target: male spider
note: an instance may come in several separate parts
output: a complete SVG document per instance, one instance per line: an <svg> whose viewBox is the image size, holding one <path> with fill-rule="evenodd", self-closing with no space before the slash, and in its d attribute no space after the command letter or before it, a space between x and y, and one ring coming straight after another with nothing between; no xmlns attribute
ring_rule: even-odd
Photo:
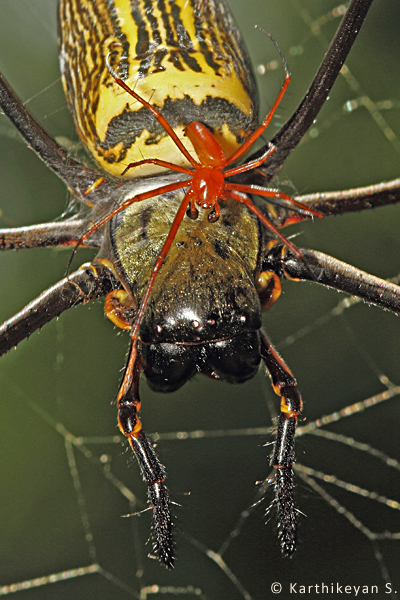
<svg viewBox="0 0 400 600"><path fill-rule="evenodd" d="M288 259L285 257L282 264L284 268L288 269L286 270L293 269L290 271L293 276L297 275L304 278L305 279L309 278L310 273L307 273L306 269L305 271L301 262L301 261L297 264L293 264L293 262L284 262ZM79 239L79 234L81 231L85 231L86 230L82 227L82 223L80 223L79 226L77 224L74 231L75 235L75 239L74 236L70 237L70 240L76 239L78 237ZM271 255L267 254L266 255L271 262L271 264L273 260L277 260L276 256L272 254ZM343 281L341 283L345 289L350 289L349 284L349 282ZM373 297L370 296L368 292L366 292L365 295L369 300L373 301ZM316 255L311 254L310 261L312 258L316 258L318 262L319 257ZM324 267L323 270L323 275L327 275L328 271L326 267ZM334 208L332 212L340 212L340 209L336 208L337 209ZM397 291L396 289L392 289L394 296L396 295ZM104 189L108 190L109 189L105 183L104 185ZM390 308L394 308L393 307L390 303L393 300L391 299L389 303ZM12 339L10 343L14 344L16 340ZM322 204L320 209L323 213L323 203L320 204ZM387 288L390 292L390 286L386 286L386 290ZM290 144L287 143L287 147L290 147ZM260 183L264 180L261 177ZM255 179L252 179L251 182L255 181ZM373 285L377 285L376 281ZM331 266L334 263L330 263ZM169 559L168 558L166 562L168 562ZM295 129L294 126L293 129ZM114 284L114 282L111 283ZM357 10L359 9L354 9ZM334 268L333 271L335 270ZM381 285L383 284L378 284Z"/></svg>

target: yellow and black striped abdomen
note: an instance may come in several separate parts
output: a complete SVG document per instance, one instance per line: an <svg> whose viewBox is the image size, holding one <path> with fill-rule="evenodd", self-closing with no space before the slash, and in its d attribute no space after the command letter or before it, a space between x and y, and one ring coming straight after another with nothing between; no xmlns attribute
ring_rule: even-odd
<svg viewBox="0 0 400 600"><path fill-rule="evenodd" d="M120 88L109 73L105 62L108 55L112 67L125 82L160 111L181 137L185 125L195 120L205 123L213 132L229 156L257 125L258 111L257 93L248 55L225 0L60 0L61 68L65 91L82 141L100 165L115 176L120 176L127 164L145 158L158 158L179 164L187 163L170 138L149 111ZM149 174L159 169L151 165L127 173L132 176ZM191 143L186 137L185 144L192 151Z"/></svg>

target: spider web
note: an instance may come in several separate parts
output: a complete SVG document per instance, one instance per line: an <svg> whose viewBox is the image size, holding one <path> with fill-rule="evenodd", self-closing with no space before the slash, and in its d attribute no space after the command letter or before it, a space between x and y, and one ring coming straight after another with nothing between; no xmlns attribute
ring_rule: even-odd
<svg viewBox="0 0 400 600"><path fill-rule="evenodd" d="M299 511L299 546L291 561L280 558L274 513L264 516L273 495L270 488L258 483L268 478L271 428L279 404L262 373L244 386L231 386L198 377L173 395L154 395L142 384L143 420L146 432L156 432L159 456L168 467L168 484L175 506L177 567L169 573L148 557L150 516L146 509L146 491L132 456L117 434L115 406L111 405L124 363L128 340L103 319L101 303L71 310L0 360L1 409L0 594L28 598L147 598L151 596L247 599L272 598L271 584L280 582L287 597L290 585L378 586L378 597L390 597L384 583L399 591L400 527L399 372L399 321L392 315L311 284L285 283L283 297L265 317L265 328L296 376L306 404L296 444L296 500ZM397 61L399 7L395 0L377 1L322 114L281 174L281 189L303 193L371 184L398 176L400 141ZM255 23L273 32L290 64L293 80L269 134L289 116L308 85L337 26L343 7L327 0L282 0L278 3L253 0L245 5L231 1L258 70L263 115L272 103L283 77L273 46L252 28ZM71 140L74 134L58 79L55 0L3 0L0 40L1 67L42 124L54 134ZM397 206L300 225L296 244L321 250L384 278L398 275L399 211ZM67 191L19 140L5 118L0 119L0 171L2 226L24 225L49 220L62 213L68 203ZM67 253L53 250L27 250L1 256L1 316L6 318L64 275ZM92 256L81 251L81 263ZM314 586L307 596L319 597Z"/></svg>

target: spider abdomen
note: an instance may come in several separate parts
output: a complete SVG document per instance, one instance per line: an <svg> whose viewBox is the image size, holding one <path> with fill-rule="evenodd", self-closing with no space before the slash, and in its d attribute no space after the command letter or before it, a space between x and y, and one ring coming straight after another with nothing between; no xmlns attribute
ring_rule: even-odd
<svg viewBox="0 0 400 600"><path fill-rule="evenodd" d="M185 125L193 121L200 121L208 125L217 136L227 156L231 155L258 124L258 101L255 80L246 48L228 7L223 0L188 0L166 3L158 0L146 3L115 0L111 3L92 0L60 0L61 47L60 60L63 84L79 135L88 150L105 171L119 178L126 165L146 157L166 159L181 165L187 163L157 120L138 102L127 100L105 66L108 56L111 65L122 79L162 113L180 137L184 136ZM155 164L140 168L140 176L161 171Z"/></svg>

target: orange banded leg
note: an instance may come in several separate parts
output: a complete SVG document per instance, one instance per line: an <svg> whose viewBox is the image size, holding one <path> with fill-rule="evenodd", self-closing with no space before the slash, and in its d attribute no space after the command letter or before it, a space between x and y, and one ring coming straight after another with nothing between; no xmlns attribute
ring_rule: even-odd
<svg viewBox="0 0 400 600"><path fill-rule="evenodd" d="M163 564L169 569L174 566L174 551L172 533L172 524L168 491L164 483L166 473L151 443L143 430L138 414L141 405L139 395L140 357L136 340L132 340L130 354L122 383L117 396L118 410L118 421L121 432L127 437L138 462L142 476L148 487L148 494L153 513L153 524L152 528L153 548Z"/></svg>
<svg viewBox="0 0 400 600"><path fill-rule="evenodd" d="M261 331L261 356L270 375L275 393L281 397L281 404L276 439L272 456L271 462L276 470L275 489L275 500L278 510L278 529L282 552L289 555L294 551L296 543L296 512L293 491L294 487L292 466L295 458L294 447L294 441L297 418L302 409L302 400L297 387L297 383L291 372L282 359L270 343L264 333Z"/></svg>

